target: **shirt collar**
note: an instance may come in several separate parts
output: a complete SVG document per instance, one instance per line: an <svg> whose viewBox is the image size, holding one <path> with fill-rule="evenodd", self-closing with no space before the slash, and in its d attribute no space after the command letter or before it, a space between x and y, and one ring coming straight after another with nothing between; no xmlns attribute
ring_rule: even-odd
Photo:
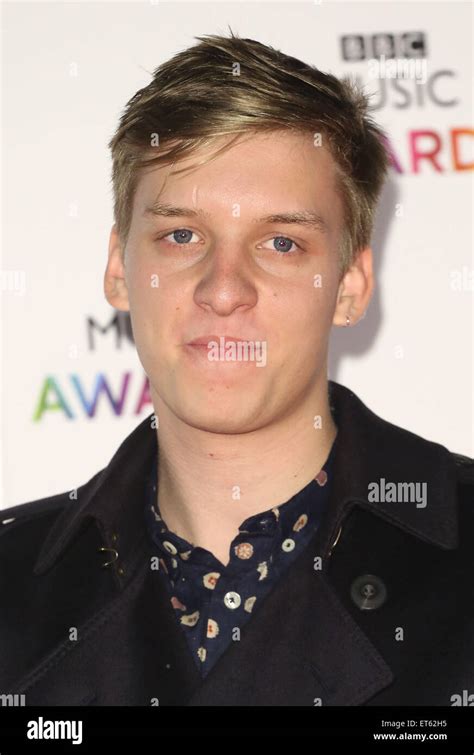
<svg viewBox="0 0 474 755"><path fill-rule="evenodd" d="M333 472L334 442L326 462L313 478L304 487L285 502L248 517L242 522L231 544L231 548L243 542L257 544L262 558L268 558L281 552L281 542L287 539L297 537L297 533L304 529L304 538L308 530L314 532L322 517L327 499ZM175 579L179 576L182 566L188 566L191 562L199 567L218 566L219 562L215 563L213 555L203 548L197 547L168 528L162 516L157 498L157 459L155 458L146 488L145 501L145 519L150 536L158 548L166 570ZM239 573L253 569L253 561L234 559L239 568ZM210 564L210 558L214 563Z"/></svg>
<svg viewBox="0 0 474 755"><path fill-rule="evenodd" d="M330 499L322 527L323 541L328 548L345 513L354 505L362 505L376 515L424 540L445 548L455 548L457 543L456 490L456 468L450 452L443 446L426 440L377 416L350 389L328 380L329 401L338 429L334 445L334 478L330 493ZM39 576L52 567L68 547L80 530L93 520L98 526L106 546L118 552L115 575L120 585L126 583L148 537L142 514L141 504L145 487L157 450L157 436L152 413L126 437L107 466L77 490L77 500L71 503L68 493L64 494L66 505L56 519L43 544L33 571ZM413 504L374 503L369 498L369 485L382 478L393 483L426 482L429 498L426 508L418 508Z"/></svg>

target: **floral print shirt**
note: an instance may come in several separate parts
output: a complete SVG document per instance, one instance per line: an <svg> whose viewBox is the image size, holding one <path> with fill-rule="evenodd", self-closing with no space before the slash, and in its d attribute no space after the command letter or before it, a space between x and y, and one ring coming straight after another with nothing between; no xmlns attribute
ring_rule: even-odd
<svg viewBox="0 0 474 755"><path fill-rule="evenodd" d="M192 544L169 529L160 514L157 498L157 464L156 459L147 485L145 513L147 528L157 551L159 572L164 580L177 621L185 634L191 652L202 676L206 675L231 643L240 639L240 629L250 618L284 573L313 537L327 502L331 479L334 444L327 460L313 480L286 502L244 520L231 544L229 564L224 565L207 549Z"/></svg>

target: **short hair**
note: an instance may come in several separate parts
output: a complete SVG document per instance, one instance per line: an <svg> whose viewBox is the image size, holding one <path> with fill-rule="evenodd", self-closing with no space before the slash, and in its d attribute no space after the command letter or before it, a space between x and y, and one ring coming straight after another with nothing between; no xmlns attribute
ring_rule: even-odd
<svg viewBox="0 0 474 755"><path fill-rule="evenodd" d="M230 37L211 35L196 37L198 43L178 53L157 67L149 84L135 93L124 109L117 129L108 145L112 155L112 178L115 222L121 243L125 246L130 230L134 197L141 170L154 165L166 165L188 157L198 148L208 146L218 136L237 135L223 147L227 150L239 136L252 132L261 133L285 129L322 135L335 162L337 188L342 201L344 217L339 247L339 271L342 276L357 257L357 253L370 244L375 210L387 173L389 158L385 132L368 116L369 98L349 77L338 78L255 40L237 37L232 31ZM158 134L159 146L153 146L152 138Z"/></svg>

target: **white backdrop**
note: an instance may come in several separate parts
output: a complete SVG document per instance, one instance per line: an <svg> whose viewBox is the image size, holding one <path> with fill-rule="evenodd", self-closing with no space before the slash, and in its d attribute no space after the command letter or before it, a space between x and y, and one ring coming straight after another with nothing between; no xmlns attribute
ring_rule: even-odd
<svg viewBox="0 0 474 755"><path fill-rule="evenodd" d="M374 239L377 286L366 317L354 328L333 329L329 376L353 389L371 409L385 418L460 453L472 455L473 258L472 199L472 6L466 2L247 2L160 2L3 3L2 66L2 330L1 405L3 489L0 508L78 487L106 464L121 441L153 409L143 393L145 376L122 319L107 329L116 313L105 300L102 287L112 213L108 142L127 99L149 82L155 66L193 43L195 35L230 32L256 39L339 76L351 72L372 91L373 116L388 130L396 161L381 202ZM421 33L426 44L427 83L369 79L372 35L389 34L400 40L408 33ZM363 38L365 60L344 60L342 38L354 35L344 47L356 58L362 54L359 36ZM434 150L437 154L424 159L413 154ZM98 386L98 399L93 410L93 395Z"/></svg>

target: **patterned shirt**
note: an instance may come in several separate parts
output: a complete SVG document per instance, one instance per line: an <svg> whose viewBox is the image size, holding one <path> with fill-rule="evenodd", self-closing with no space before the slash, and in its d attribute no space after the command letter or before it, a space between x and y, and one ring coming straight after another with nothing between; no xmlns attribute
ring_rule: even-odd
<svg viewBox="0 0 474 755"><path fill-rule="evenodd" d="M155 459L151 475L147 484L145 514L147 527L158 554L159 572L164 580L178 624L185 633L188 644L203 678L231 643L240 639L240 628L246 623L291 564L299 555L312 538L319 523L327 501L332 477L333 446L326 462L315 478L285 503L245 519L231 544L229 564L224 565L207 549L192 544L169 529L160 514L157 498L157 463Z"/></svg>

